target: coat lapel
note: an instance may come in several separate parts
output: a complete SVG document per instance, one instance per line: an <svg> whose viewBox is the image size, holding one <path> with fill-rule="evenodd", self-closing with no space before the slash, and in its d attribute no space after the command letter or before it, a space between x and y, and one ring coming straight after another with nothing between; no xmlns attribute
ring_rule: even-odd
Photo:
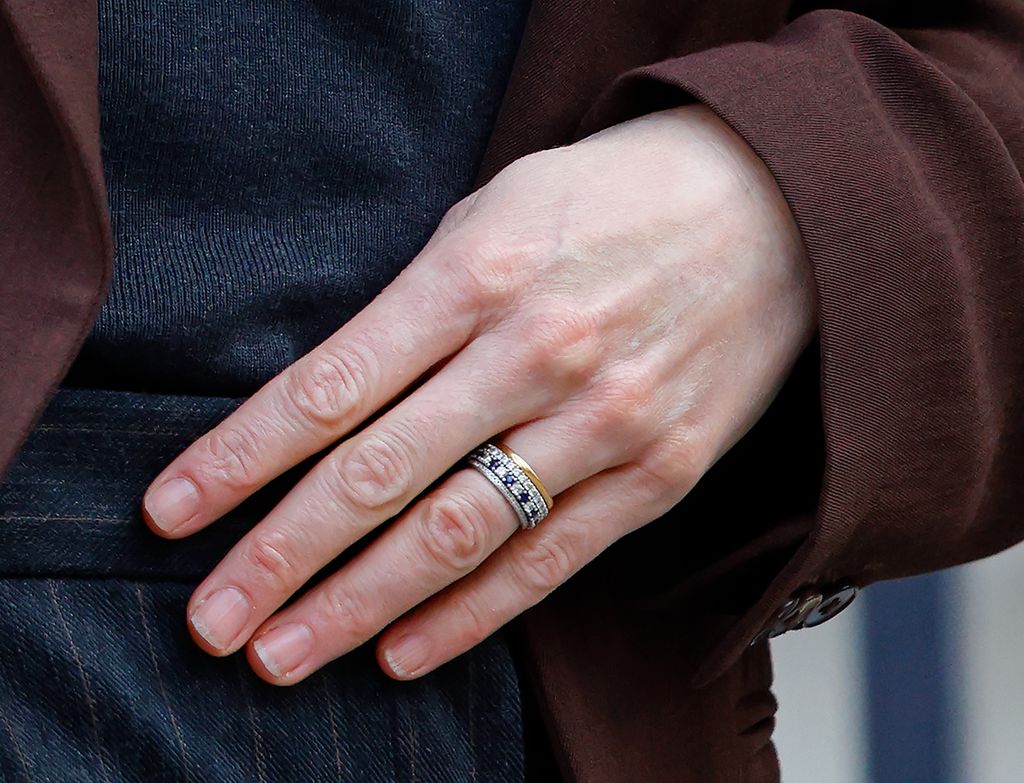
<svg viewBox="0 0 1024 783"><path fill-rule="evenodd" d="M96 6L94 0L0 0L0 157L0 202L6 206L0 218L0 264L4 277L0 292L0 350L4 371L0 384L0 470L6 466L61 380L93 322L109 282L112 251L103 182L99 139Z"/></svg>

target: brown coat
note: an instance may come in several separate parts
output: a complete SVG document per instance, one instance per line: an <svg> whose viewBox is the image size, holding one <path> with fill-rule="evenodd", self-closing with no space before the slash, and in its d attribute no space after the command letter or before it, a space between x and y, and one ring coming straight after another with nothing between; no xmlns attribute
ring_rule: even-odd
<svg viewBox="0 0 1024 783"><path fill-rule="evenodd" d="M625 118L692 99L706 103L742 135L773 171L802 231L819 289L820 335L765 418L671 514L622 542L521 620L537 693L565 778L582 781L773 781L779 772L770 737L774 711L767 644L749 644L763 629L800 627L805 610L780 620L779 609L795 594L810 608L832 588L936 569L991 554L1024 538L1024 189L1024 5L1017 0L941 2L850 0L834 11L778 0L536 0L485 166L487 174L530 151L564 143ZM95 0L0 0L0 467L8 464L77 352L107 291L112 254L101 167L97 107Z"/></svg>

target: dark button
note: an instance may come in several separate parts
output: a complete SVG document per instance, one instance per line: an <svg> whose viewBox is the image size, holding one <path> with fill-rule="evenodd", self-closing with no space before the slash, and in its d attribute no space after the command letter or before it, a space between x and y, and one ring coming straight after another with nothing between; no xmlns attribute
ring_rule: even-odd
<svg viewBox="0 0 1024 783"><path fill-rule="evenodd" d="M807 628L819 625L833 618L850 605L858 593L858 588L853 585L845 585L829 592L821 603L806 615L803 622L803 627Z"/></svg>
<svg viewBox="0 0 1024 783"><path fill-rule="evenodd" d="M821 603L824 597L821 593L813 590L805 590L791 598L785 603L773 614L760 633L751 641L751 645L757 644L767 638L774 638L802 625L803 619Z"/></svg>
<svg viewBox="0 0 1024 783"><path fill-rule="evenodd" d="M768 638L774 638L792 630L817 626L837 615L851 603L858 593L856 586L846 584L839 587L831 588L824 591L816 587L806 587L787 601L773 614L760 633L750 642L752 646Z"/></svg>
<svg viewBox="0 0 1024 783"><path fill-rule="evenodd" d="M787 612L780 612L771 636L776 636L791 630L803 627L805 618L817 609L824 599L822 593L815 591L807 591L796 598L794 602L787 602L786 607L790 607Z"/></svg>
<svg viewBox="0 0 1024 783"><path fill-rule="evenodd" d="M761 635L777 635L772 633L773 629L781 629L785 620L793 615L797 610L800 600L798 597L793 597L776 610L776 611L767 622L763 630Z"/></svg>

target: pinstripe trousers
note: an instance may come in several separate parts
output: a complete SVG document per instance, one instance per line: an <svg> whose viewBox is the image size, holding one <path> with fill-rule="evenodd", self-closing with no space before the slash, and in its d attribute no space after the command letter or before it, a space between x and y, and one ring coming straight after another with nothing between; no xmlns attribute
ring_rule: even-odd
<svg viewBox="0 0 1024 783"><path fill-rule="evenodd" d="M519 686L507 639L503 633L425 678L408 684L391 681L378 670L367 644L293 688L277 688L255 678L239 654L221 660L204 654L189 640L183 613L191 590L229 548L309 466L300 466L206 531L184 541L161 540L145 530L138 513L140 496L151 478L172 457L242 401L61 388L0 487L0 781L160 782L165 781L361 781L517 781L524 777L523 722Z"/></svg>

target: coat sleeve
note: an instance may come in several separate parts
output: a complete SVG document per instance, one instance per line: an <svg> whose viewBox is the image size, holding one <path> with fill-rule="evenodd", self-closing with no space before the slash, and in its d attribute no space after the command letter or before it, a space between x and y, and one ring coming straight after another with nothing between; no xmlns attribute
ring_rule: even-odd
<svg viewBox="0 0 1024 783"><path fill-rule="evenodd" d="M581 135L633 116L695 99L708 106L745 139L773 172L802 233L818 289L821 405L825 442L825 469L813 531L728 635L701 677L707 679L726 667L787 600L808 585L844 582L859 584L938 569L992 554L1024 538L1024 89L1024 2L907 3L899 18L872 17L868 10L812 10L798 14L778 34L762 42L739 42L624 72L591 107L580 128Z"/></svg>

